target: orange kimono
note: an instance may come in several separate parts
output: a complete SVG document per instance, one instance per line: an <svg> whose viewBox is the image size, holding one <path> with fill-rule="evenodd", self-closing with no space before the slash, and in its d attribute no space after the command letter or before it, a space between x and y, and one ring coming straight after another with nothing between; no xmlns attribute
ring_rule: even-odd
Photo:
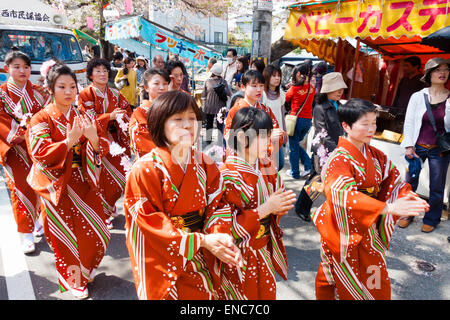
<svg viewBox="0 0 450 320"><path fill-rule="evenodd" d="M126 242L130 257L136 289L139 299L159 300L164 299L195 300L216 299L217 295L214 282L211 276L203 251L200 247L204 235L201 229L206 228L211 232L217 232L229 229L230 219L229 206L221 201L223 190L223 179L214 161L191 148L190 160L185 169L175 162L167 148L155 148L149 153L138 159L133 166L128 178L124 197L124 209L126 221Z"/></svg>
<svg viewBox="0 0 450 320"><path fill-rule="evenodd" d="M131 152L135 155L135 161L140 157L146 154L156 147L156 146L150 137L147 124L147 119L148 111L151 105L152 101L148 100L144 100L139 107L134 110L130 120L129 127L129 131Z"/></svg>
<svg viewBox="0 0 450 320"><path fill-rule="evenodd" d="M44 231L47 241L54 252L60 290L64 292L70 288L85 286L90 278L90 274L99 264L103 257L110 239L110 233L106 226L107 217L101 202L101 197L98 191L99 181L98 177L101 166L101 162L99 158L108 152L108 142L105 135L99 129L100 143L100 154L95 153L91 144L83 135L79 143L69 150L65 141L67 135L66 130L68 124L73 124L74 117L81 112L73 105L66 118L53 103L48 105L31 119L27 133L27 145L33 164L27 179L31 187L40 195L43 206L43 223Z"/></svg>
<svg viewBox="0 0 450 320"><path fill-rule="evenodd" d="M316 210L312 218L321 236L321 261L316 278L316 299L390 299L391 295L390 281L387 270L385 256L398 216L381 214L387 202L392 202L396 199L407 195L411 189L410 185L402 181L398 171L384 153L369 145L365 145L365 155L360 152L353 144L344 138L340 138L338 145L328 160L328 164L324 169L324 190L326 197L326 202Z"/></svg>
<svg viewBox="0 0 450 320"><path fill-rule="evenodd" d="M104 198L103 205L107 208L110 215L115 214L116 210L115 202L123 195L126 181L126 174L124 166L121 164L123 156L130 157L130 140L128 134L128 127L124 128L123 125L128 126L132 111L127 101L118 90L107 87L106 94L102 93L99 89L92 85L82 90L79 95L79 106L80 110L97 119L101 126L101 129L106 132L110 144L115 143L125 150L122 155L111 154L111 152L107 153L105 157L102 157L102 169L100 177L100 186L101 192ZM126 109L128 113L123 116L123 123L121 126L117 120L110 120L110 113L117 108Z"/></svg>
<svg viewBox="0 0 450 320"><path fill-rule="evenodd" d="M31 168L31 160L28 154L24 136L27 124L32 115L41 110L47 102L49 95L41 86L33 85L29 80L23 90L17 87L11 78L7 82L2 85L0 89L0 164L4 167L6 178L10 192L13 212L19 233L32 233L34 229L36 219L39 217L39 198L25 180Z"/></svg>
<svg viewBox="0 0 450 320"><path fill-rule="evenodd" d="M233 118L237 111L243 108L251 107L249 103L245 99L241 99L229 111L225 120L224 132L224 136L228 136L228 133L231 127L232 122ZM272 120L273 128L275 129L280 127L276 118L270 107L267 106L259 102L258 101L254 107L255 107L264 111L269 115ZM279 148L286 142L282 137L278 143L277 147L272 145L269 148L269 156L274 150L278 152Z"/></svg>
<svg viewBox="0 0 450 320"><path fill-rule="evenodd" d="M242 253L244 261L244 267L240 270L233 266L223 264L221 277L223 294L226 299L272 300L276 299L276 284L275 271L286 281L288 272L288 263L285 249L282 239L283 233L279 224L279 216L272 214L260 220L257 211L257 207L265 202L272 193L279 189L285 189L279 175L272 162L264 164L259 160L255 168L243 159L235 155L231 155L226 158L225 164L221 169L225 183L224 201L230 204L232 221L230 231Z"/></svg>

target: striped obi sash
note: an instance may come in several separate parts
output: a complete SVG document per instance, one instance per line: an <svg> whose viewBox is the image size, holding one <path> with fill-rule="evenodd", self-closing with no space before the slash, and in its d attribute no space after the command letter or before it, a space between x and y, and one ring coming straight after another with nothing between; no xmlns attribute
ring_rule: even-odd
<svg viewBox="0 0 450 320"><path fill-rule="evenodd" d="M174 216L169 219L171 219L173 224L176 228L181 229L187 232L191 232L200 231L203 229L204 219L204 209L203 209L195 211L191 212L190 212L184 215Z"/></svg>

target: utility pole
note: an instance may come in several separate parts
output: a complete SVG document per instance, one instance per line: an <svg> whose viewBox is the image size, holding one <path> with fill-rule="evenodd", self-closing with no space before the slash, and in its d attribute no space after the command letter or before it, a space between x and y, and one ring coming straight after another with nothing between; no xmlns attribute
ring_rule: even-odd
<svg viewBox="0 0 450 320"><path fill-rule="evenodd" d="M252 32L252 43L251 54L252 58L263 58L267 66L270 62L271 39L272 31L272 16L273 4L272 0L253 0L253 9Z"/></svg>

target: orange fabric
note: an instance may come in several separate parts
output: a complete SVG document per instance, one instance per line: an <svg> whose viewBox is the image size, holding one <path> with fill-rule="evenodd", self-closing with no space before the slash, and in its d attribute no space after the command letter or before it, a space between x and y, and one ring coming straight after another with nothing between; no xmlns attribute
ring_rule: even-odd
<svg viewBox="0 0 450 320"><path fill-rule="evenodd" d="M280 188L285 189L272 161L265 164L260 161L255 169L241 158L234 155L229 155L221 169L224 178L226 189L224 196L226 202L230 205L232 214L231 233L242 253L244 260L244 267L240 270L234 267L224 264L222 272L222 288L224 298L229 299L271 300L276 299L276 286L275 271L285 279L287 279L288 265L286 253L282 238L283 233L279 225L279 216L270 215L270 233L261 238L261 226L257 210L258 206L265 202L271 194Z"/></svg>
<svg viewBox="0 0 450 320"><path fill-rule="evenodd" d="M100 184L101 192L104 197L104 204L112 215L116 210L115 203L123 194L126 181L125 170L121 163L123 156L130 157L130 139L128 133L128 128L121 128L119 124L116 120L110 120L110 114L117 108L125 109L127 112L123 118L123 122L128 126L132 111L126 99L117 89L106 88L106 96L102 92L92 85L79 92L79 109L91 116L96 118L101 129L106 132L110 145L114 142L125 149L123 155L113 155L109 153L102 158L103 168L100 178Z"/></svg>
<svg viewBox="0 0 450 320"><path fill-rule="evenodd" d="M28 154L25 140L26 123L31 116L40 111L49 98L48 93L42 88L28 81L25 87L25 93L10 80L0 87L0 162L3 166L5 170L5 175L10 192L12 205L12 209L17 226L17 231L21 233L29 233L33 232L36 219L39 217L39 206L40 202L38 197L32 188L27 184L26 179L31 167L31 160Z"/></svg>
<svg viewBox="0 0 450 320"><path fill-rule="evenodd" d="M294 86L290 87L286 94L286 102L292 101L291 104L291 110L290 114L295 115L298 111L303 102L307 99L298 115L298 118L312 119L312 106L314 101L315 89L311 85L307 84L302 86ZM310 88L308 95L308 87Z"/></svg>
<svg viewBox="0 0 450 320"><path fill-rule="evenodd" d="M193 149L185 171L175 162L167 148L155 148L149 153L138 159L131 170L127 182L124 198L124 207L127 235L126 242L130 257L138 298L155 300L166 299L194 300L217 298L215 290L216 286L210 273L216 263L211 254L206 258L200 245L204 235L201 230L184 230L179 224L177 229L171 218L199 210L204 210L204 227L209 233L229 230L230 207L221 201L223 190L223 181L216 165L211 159Z"/></svg>
<svg viewBox="0 0 450 320"><path fill-rule="evenodd" d="M335 289L336 294L339 299L390 299L391 295L389 278L385 261L385 255L398 217L391 215L381 215L386 203L407 195L411 190L410 185L402 182L398 171L385 154L373 147L366 145L366 152L367 158L350 142L344 138L340 138L337 148L333 153L325 170L324 189L327 201L313 214L313 220L321 236L321 255L322 259L316 281L316 298L329 297L330 286ZM326 277L329 286L324 285ZM372 192L371 196L366 194Z"/></svg>
<svg viewBox="0 0 450 320"><path fill-rule="evenodd" d="M101 196L98 190L98 177L101 163L99 157L104 156L108 150L108 142L103 132L99 131L100 143L100 149L98 155L94 150L91 144L83 135L80 139L80 149L73 147L69 151L65 142L67 125L73 123L75 116L80 115L80 111L76 107L71 108L68 120L52 102L31 119L26 138L28 150L33 162L27 181L30 185L42 198L43 225L46 238L55 255L56 266L61 292L73 287L86 286L91 271L97 267L102 259L110 238L110 234L105 222L107 218L101 202ZM80 155L82 166L77 168L72 167L74 153Z"/></svg>
<svg viewBox="0 0 450 320"><path fill-rule="evenodd" d="M151 105L151 100L144 100L141 105L134 110L132 115L130 119L129 127L129 131L131 152L136 156L135 160L142 156L146 154L156 147L156 146L150 137L147 124L147 119L148 111Z"/></svg>

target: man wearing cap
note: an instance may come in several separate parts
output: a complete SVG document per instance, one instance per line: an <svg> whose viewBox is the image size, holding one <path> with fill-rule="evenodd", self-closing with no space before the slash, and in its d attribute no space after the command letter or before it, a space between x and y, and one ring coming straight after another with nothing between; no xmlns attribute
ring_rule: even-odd
<svg viewBox="0 0 450 320"><path fill-rule="evenodd" d="M425 88L415 93L411 97L407 108L403 130L404 138L400 145L405 148L405 156L409 161L418 158L423 162L428 159L429 171L429 200L430 210L424 214L422 232L428 233L433 231L440 222L443 208L443 201L447 172L450 161L450 154L442 154L436 140L436 136L450 131L450 91L446 87L449 81L450 67L450 61L440 57L429 59L425 65L425 74L421 79L430 88ZM411 166L406 174L406 182L410 183L414 192L418 188L420 173L420 167L415 173ZM399 220L399 226L405 228L409 225L413 218ZM433 116L434 124L430 119L430 111Z"/></svg>
<svg viewBox="0 0 450 320"><path fill-rule="evenodd" d="M206 141L209 145L212 141L212 132L215 118L220 109L226 106L227 98L232 94L225 79L223 79L221 75L223 70L221 63L215 63L210 70L211 73L211 77L205 81L204 89L202 93L202 97L203 111L206 115ZM221 123L216 118L216 126L223 135L223 122ZM218 142L223 141L219 137ZM223 92L222 96L217 93Z"/></svg>
<svg viewBox="0 0 450 320"><path fill-rule="evenodd" d="M310 212L313 202L318 194L310 184L316 175L320 175L321 167L331 153L337 146L340 136L344 133L337 113L337 109L340 104L340 100L347 86L340 72L333 72L324 75L322 78L322 85L320 93L316 98L316 104L313 111L313 126L315 130L314 138L312 144L311 149L314 155L314 164L310 175L299 195L298 199L295 205L295 211L300 218L306 221L311 221Z"/></svg>
<svg viewBox="0 0 450 320"><path fill-rule="evenodd" d="M412 94L423 89L425 87L425 83L419 80L422 76L421 72L420 74L421 60L417 56L413 56L407 58L403 61L402 66L404 77L400 80L392 106L393 107L402 109L406 111L407 106L410 98Z"/></svg>

